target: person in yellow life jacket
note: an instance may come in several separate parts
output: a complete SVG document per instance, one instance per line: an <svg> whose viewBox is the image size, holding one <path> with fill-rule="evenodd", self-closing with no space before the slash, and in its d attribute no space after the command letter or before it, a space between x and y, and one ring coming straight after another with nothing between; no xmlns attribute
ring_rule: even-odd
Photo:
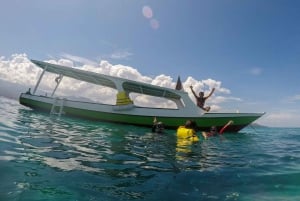
<svg viewBox="0 0 300 201"><path fill-rule="evenodd" d="M223 134L226 129L227 128L234 123L231 119L229 122L222 127L220 131L218 131L216 126L213 126L211 127L209 132L202 132L202 134L205 139L212 136L215 136Z"/></svg>
<svg viewBox="0 0 300 201"><path fill-rule="evenodd" d="M192 141L199 141L199 139L197 135L196 134L197 127L196 122L191 120L187 120L184 126L179 126L176 133L177 134L177 138L184 139Z"/></svg>

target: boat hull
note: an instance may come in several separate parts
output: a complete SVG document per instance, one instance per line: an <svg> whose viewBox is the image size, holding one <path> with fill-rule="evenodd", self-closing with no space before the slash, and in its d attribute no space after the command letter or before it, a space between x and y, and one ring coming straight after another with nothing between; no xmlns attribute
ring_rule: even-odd
<svg viewBox="0 0 300 201"><path fill-rule="evenodd" d="M196 122L199 130L204 131L209 130L211 126L215 126L219 128L223 127L228 121L233 120L235 123L227 128L226 132L237 132L253 122L265 113L209 113L199 114L190 116L181 114L180 110L176 109L149 108L145 107L121 108L117 108L113 105L76 101L64 99L63 111L63 115L98 121L104 121L125 124L147 127L152 127L154 117L156 117L158 121L162 121L167 129L177 129L179 125L184 125L187 120L192 120ZM36 110L50 113L53 104L56 98L40 96L22 93L19 99L20 104Z"/></svg>

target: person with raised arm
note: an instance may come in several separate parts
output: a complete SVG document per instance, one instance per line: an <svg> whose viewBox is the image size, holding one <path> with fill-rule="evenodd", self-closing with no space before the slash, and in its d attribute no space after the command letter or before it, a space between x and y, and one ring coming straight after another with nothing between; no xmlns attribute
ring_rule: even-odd
<svg viewBox="0 0 300 201"><path fill-rule="evenodd" d="M199 107L204 110L204 111L209 112L211 108L209 107L211 106L204 107L205 103L206 100L214 93L215 89L216 88L212 88L211 92L206 96L204 96L204 92L200 91L202 92L199 92L199 96L197 96L197 95L193 89L193 86L190 86L192 92L196 99L197 105Z"/></svg>
<svg viewBox="0 0 300 201"><path fill-rule="evenodd" d="M205 139L212 136L222 135L227 128L234 123L231 119L229 122L222 127L220 131L217 130L216 126L213 126L211 127L209 132L202 132L202 134Z"/></svg>

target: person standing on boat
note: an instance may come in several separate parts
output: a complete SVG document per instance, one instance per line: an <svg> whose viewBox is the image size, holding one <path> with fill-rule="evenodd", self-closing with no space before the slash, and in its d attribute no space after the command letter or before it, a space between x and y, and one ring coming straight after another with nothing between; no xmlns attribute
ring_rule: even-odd
<svg viewBox="0 0 300 201"><path fill-rule="evenodd" d="M204 96L204 92L200 91L202 92L199 92L199 96L198 97L193 89L193 86L190 86L192 92L195 97L197 102L197 106L206 111L207 112L211 111L210 110L210 106L204 107L205 101L214 93L215 89L216 88L212 88L211 92L208 94L210 95Z"/></svg>
<svg viewBox="0 0 300 201"><path fill-rule="evenodd" d="M216 126L213 126L211 127L209 132L202 132L202 134L205 139L209 137L223 134L227 127L234 123L233 122L231 119L227 124L223 126L219 132L218 131Z"/></svg>

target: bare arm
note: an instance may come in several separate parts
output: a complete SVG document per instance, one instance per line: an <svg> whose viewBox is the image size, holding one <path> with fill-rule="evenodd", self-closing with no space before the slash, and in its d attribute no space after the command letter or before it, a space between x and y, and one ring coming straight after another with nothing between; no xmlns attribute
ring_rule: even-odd
<svg viewBox="0 0 300 201"><path fill-rule="evenodd" d="M158 118L154 117L153 124L157 124L157 119Z"/></svg>
<svg viewBox="0 0 300 201"><path fill-rule="evenodd" d="M195 92L194 91L192 86L190 86L192 92L195 97L197 98L197 96Z"/></svg>
<svg viewBox="0 0 300 201"><path fill-rule="evenodd" d="M223 126L223 127L219 132L219 134L223 134L223 133L228 126L234 123L233 122L231 119L227 124Z"/></svg>
<svg viewBox="0 0 300 201"><path fill-rule="evenodd" d="M152 128L152 132L154 133L156 129L157 119L158 118L154 117Z"/></svg>
<svg viewBox="0 0 300 201"><path fill-rule="evenodd" d="M203 137L206 139L208 138L208 136L206 132L202 132Z"/></svg>
<svg viewBox="0 0 300 201"><path fill-rule="evenodd" d="M215 89L216 88L212 88L212 89L208 96L205 97L208 98L214 93Z"/></svg>

